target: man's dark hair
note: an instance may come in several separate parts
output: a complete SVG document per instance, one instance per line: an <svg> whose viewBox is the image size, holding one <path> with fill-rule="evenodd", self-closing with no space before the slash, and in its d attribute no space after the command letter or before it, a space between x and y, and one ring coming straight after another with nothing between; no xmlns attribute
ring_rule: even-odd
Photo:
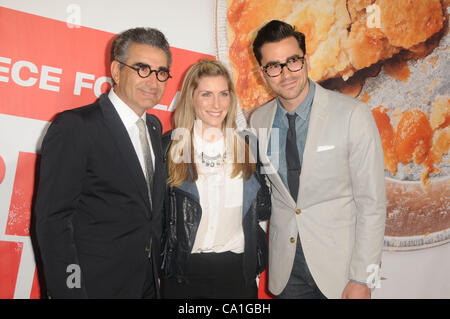
<svg viewBox="0 0 450 319"><path fill-rule="evenodd" d="M129 48L131 44L135 43L144 44L161 49L164 51L167 57L168 65L169 69L171 64L172 60L169 44L163 33L156 29L152 28L146 28L141 27L137 28L129 29L119 34L114 40L112 44L111 50L110 61L112 62L115 60L122 62L125 62L128 58Z"/></svg>
<svg viewBox="0 0 450 319"><path fill-rule="evenodd" d="M259 30L255 39L253 43L253 51L256 58L260 66L261 64L261 48L265 43L278 42L284 39L292 36L296 39L304 55L306 52L305 37L303 33L296 31L294 27L284 22L277 20L272 20L266 24Z"/></svg>

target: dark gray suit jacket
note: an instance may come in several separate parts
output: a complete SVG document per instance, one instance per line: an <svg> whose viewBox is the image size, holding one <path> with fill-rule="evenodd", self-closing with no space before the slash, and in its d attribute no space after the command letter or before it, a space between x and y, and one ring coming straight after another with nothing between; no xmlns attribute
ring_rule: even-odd
<svg viewBox="0 0 450 319"><path fill-rule="evenodd" d="M161 141L162 127L158 119L152 115L147 115L147 123L155 157L155 174L153 179L152 208L149 201L146 182L137 156L124 124L105 93L94 104L63 112L58 115L51 125L43 141L39 188L35 210L37 239L42 258L48 295L57 298L141 298L149 265L148 255L151 250L154 278L157 286L157 276L160 263L159 258L162 223L163 190L164 174L162 159ZM78 265L81 270L81 288L71 288L67 287L67 279L71 274L66 268L70 265Z"/></svg>

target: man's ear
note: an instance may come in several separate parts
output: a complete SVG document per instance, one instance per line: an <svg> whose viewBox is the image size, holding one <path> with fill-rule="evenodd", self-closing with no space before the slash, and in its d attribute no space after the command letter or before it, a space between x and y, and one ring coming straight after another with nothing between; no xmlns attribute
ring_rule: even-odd
<svg viewBox="0 0 450 319"><path fill-rule="evenodd" d="M111 64L111 74L112 78L117 85L119 83L120 71L120 63L117 61L113 61Z"/></svg>
<svg viewBox="0 0 450 319"><path fill-rule="evenodd" d="M259 65L258 67L258 72L260 76L264 83L264 84L268 85L267 82L264 71L262 69Z"/></svg>
<svg viewBox="0 0 450 319"><path fill-rule="evenodd" d="M310 67L310 59L308 54L305 54L305 61L308 73L309 71L310 73L311 68Z"/></svg>

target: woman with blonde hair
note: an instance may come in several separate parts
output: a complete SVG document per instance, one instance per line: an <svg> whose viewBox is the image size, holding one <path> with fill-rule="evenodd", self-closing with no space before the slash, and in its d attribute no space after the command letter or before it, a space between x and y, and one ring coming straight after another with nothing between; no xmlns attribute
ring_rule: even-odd
<svg viewBox="0 0 450 319"><path fill-rule="evenodd" d="M255 137L248 133L237 133L236 126L237 98L229 72L219 61L205 59L193 65L186 74L174 115L174 130L163 136L163 147L166 151L168 186L165 213L165 229L163 235L162 294L163 298L257 298L256 276L265 269L267 256L266 235L258 222L268 219L270 214L270 195L264 176L260 174Z"/></svg>

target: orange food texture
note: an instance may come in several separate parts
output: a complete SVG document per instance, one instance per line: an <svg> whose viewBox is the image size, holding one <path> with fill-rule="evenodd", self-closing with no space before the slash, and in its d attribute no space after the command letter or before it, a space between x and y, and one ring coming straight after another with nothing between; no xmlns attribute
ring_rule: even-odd
<svg viewBox="0 0 450 319"><path fill-rule="evenodd" d="M364 92L364 93L360 98L361 101L365 103L368 103L370 100L371 96L366 92Z"/></svg>
<svg viewBox="0 0 450 319"><path fill-rule="evenodd" d="M432 145L433 131L426 115L426 114L419 110L415 109L405 111L398 125L395 140L395 151L398 161L406 164L413 160L417 164L422 164L427 157Z"/></svg>
<svg viewBox="0 0 450 319"><path fill-rule="evenodd" d="M450 122L450 98L447 96L438 96L433 103L430 119L431 125L433 129L444 128L448 126Z"/></svg>
<svg viewBox="0 0 450 319"><path fill-rule="evenodd" d="M383 57L384 49L388 43L380 29L376 28L369 28L364 24L358 21L352 25L351 30L345 43L345 47L350 55L351 64L358 70L369 66L377 62ZM392 56L395 52L391 52L388 56Z"/></svg>
<svg viewBox="0 0 450 319"><path fill-rule="evenodd" d="M372 113L379 131L380 133L381 140L384 153L384 157L385 169L389 170L394 176L397 171L397 160L394 146L395 134L394 129L390 122L390 119L385 109L382 105L372 110Z"/></svg>
<svg viewBox="0 0 450 319"><path fill-rule="evenodd" d="M251 45L259 28L272 19L279 19L296 26L306 36L306 51L310 58L309 78L320 83L329 79L340 78L346 81L353 76L356 72L391 58L405 48L414 57L426 57L435 46L424 42L441 30L444 24L441 0L236 0L227 0L227 4L229 56L237 89L237 93L242 108L249 111L269 100L273 95L270 90L260 79L256 71L258 66L251 51ZM407 64L401 61L399 65L391 64L384 69L391 75L398 79L406 82L410 76ZM344 90L352 89L344 93L354 96L358 90L356 86L346 86Z"/></svg>
<svg viewBox="0 0 450 319"><path fill-rule="evenodd" d="M234 70L233 73L236 83L236 89L241 105L244 110L249 110L270 100L274 95L262 81L257 71L258 64L253 54L251 45L259 28L272 19L278 19L282 20L290 13L290 9L297 0L275 0L251 1L235 0L229 4L227 12L227 17L231 31L235 35L235 39L230 44L229 53L231 62ZM275 12L273 8L278 8Z"/></svg>
<svg viewBox="0 0 450 319"><path fill-rule="evenodd" d="M410 70L407 61L399 59L395 59L388 60L383 66L384 71L389 75L398 80L400 80L404 82L407 82L409 78L410 74Z"/></svg>
<svg viewBox="0 0 450 319"><path fill-rule="evenodd" d="M450 148L450 134L448 110L448 98L443 102L447 103L442 108L442 99L435 103L430 117L436 121L429 120L426 114L418 109L408 110L403 113L398 124L396 129L392 126L391 121L386 109L382 106L372 109L372 114L374 118L380 134L384 155L385 165L385 169L396 175L398 168L398 163L408 164L412 161L418 165L423 164L424 168L421 179L424 185L429 183L429 174L441 171L433 166L442 162L443 155L448 153ZM434 123L433 128L430 122Z"/></svg>
<svg viewBox="0 0 450 319"><path fill-rule="evenodd" d="M442 28L444 20L442 13L441 0L377 0L375 3L380 7L381 21L381 28L391 45L408 49L415 45L424 41L437 32Z"/></svg>
<svg viewBox="0 0 450 319"><path fill-rule="evenodd" d="M450 128L448 127L446 128L438 131L436 134L435 142L431 151L431 159L433 163L437 164L442 162L442 157L443 155L448 153L450 148Z"/></svg>

